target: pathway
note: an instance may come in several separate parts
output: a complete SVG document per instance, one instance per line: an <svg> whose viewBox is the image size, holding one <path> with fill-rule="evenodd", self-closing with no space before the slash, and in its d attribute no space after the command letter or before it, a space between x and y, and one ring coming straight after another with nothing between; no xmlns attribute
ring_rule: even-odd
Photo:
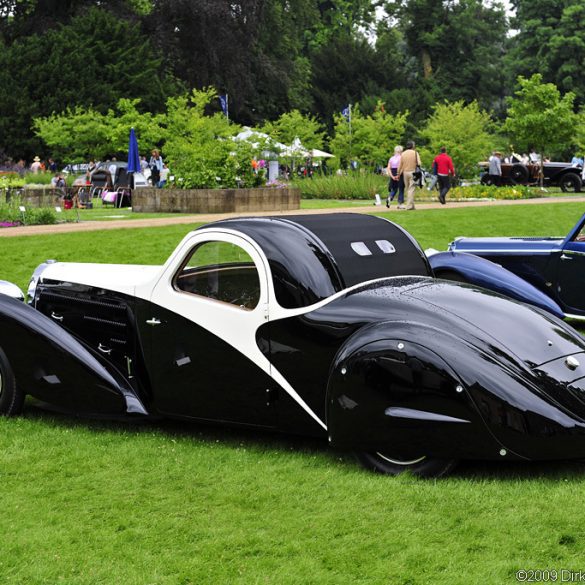
<svg viewBox="0 0 585 585"><path fill-rule="evenodd" d="M0 229L0 237L26 236L83 231L89 231L138 228L197 223L206 223L227 218L251 216L275 216L317 214L346 212L363 213L384 212L388 211L392 214L407 212L397 209L395 204L388 210L383 206L356 206L344 208L311 209L275 212L211 214L181 215L159 218L94 221L85 221L77 223L67 223L52 225L24 226ZM567 202L585 202L585 196L565 196L533 199L515 200L499 200L464 202L450 202L445 206L435 203L417 203L417 209L421 210L432 209L441 209L445 211L456 208L515 205L528 205L549 203L560 204Z"/></svg>

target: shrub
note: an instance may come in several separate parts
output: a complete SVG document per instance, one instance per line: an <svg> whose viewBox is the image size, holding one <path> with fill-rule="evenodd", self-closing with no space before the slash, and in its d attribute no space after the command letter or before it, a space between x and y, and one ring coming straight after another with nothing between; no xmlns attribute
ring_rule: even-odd
<svg viewBox="0 0 585 585"><path fill-rule="evenodd" d="M373 199L376 192L383 196L387 193L388 187L388 180L386 176L369 173L352 173L347 175L323 176L314 176L309 179L294 179L293 185L301 189L301 197L307 199Z"/></svg>
<svg viewBox="0 0 585 585"><path fill-rule="evenodd" d="M20 176L20 175L12 173L8 173L10 174L0 175L0 189L15 188L19 188L25 186L25 179Z"/></svg>
<svg viewBox="0 0 585 585"><path fill-rule="evenodd" d="M13 223L31 225L38 225L55 224L57 221L57 216L55 210L51 208L27 208L23 214L18 207L22 204L18 198L13 198L7 203L0 202L0 223Z"/></svg>

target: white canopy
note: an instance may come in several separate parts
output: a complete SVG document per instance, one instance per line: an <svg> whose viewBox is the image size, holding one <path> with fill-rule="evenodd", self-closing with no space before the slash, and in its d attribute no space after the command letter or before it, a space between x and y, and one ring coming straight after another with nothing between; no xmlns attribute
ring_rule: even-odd
<svg viewBox="0 0 585 585"><path fill-rule="evenodd" d="M303 146L299 138L295 136L295 138L290 146L286 146L282 153L286 156L293 157L306 157L310 156L310 152Z"/></svg>
<svg viewBox="0 0 585 585"><path fill-rule="evenodd" d="M313 149L309 152L313 158L331 158L336 156L332 154L318 149Z"/></svg>
<svg viewBox="0 0 585 585"><path fill-rule="evenodd" d="M259 147L260 142L264 142L267 145L281 151L285 151L288 147L281 143L273 140L268 134L254 130L249 127L245 127L242 131L234 137L234 140L239 141L245 141L250 143L255 148Z"/></svg>

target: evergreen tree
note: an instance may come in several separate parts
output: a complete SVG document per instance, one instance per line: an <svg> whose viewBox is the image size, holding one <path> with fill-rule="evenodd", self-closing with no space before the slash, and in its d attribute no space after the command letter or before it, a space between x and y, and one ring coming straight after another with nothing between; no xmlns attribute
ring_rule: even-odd
<svg viewBox="0 0 585 585"><path fill-rule="evenodd" d="M585 103L585 69L583 65L585 57L585 4L580 0L515 0L516 16L512 24L519 32L513 39L513 44L510 54L510 64L514 74L526 76L539 72L546 82L554 83L561 91L575 91L578 105Z"/></svg>
<svg viewBox="0 0 585 585"><path fill-rule="evenodd" d="M4 88L0 95L0 147L13 155L30 157L36 153L40 145L31 130L32 119L64 111L69 106L93 106L97 111L105 112L116 104L121 97L140 97L144 110L157 111L164 107L165 95L173 89L173 84L166 83L160 60L156 55L149 41L142 33L138 24L122 20L104 10L93 8L83 15L76 17L67 25L62 25L45 33L22 38L0 51L0 85Z"/></svg>

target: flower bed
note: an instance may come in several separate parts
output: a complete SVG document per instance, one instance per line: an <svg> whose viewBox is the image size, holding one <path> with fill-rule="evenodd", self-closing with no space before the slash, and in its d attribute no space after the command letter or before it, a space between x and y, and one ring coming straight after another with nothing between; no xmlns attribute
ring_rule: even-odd
<svg viewBox="0 0 585 585"><path fill-rule="evenodd" d="M504 186L500 187L494 186L474 185L469 186L455 187L451 189L448 195L449 199L454 200L487 199L503 200L526 199L537 198L547 196L548 194L535 188L524 186Z"/></svg>

